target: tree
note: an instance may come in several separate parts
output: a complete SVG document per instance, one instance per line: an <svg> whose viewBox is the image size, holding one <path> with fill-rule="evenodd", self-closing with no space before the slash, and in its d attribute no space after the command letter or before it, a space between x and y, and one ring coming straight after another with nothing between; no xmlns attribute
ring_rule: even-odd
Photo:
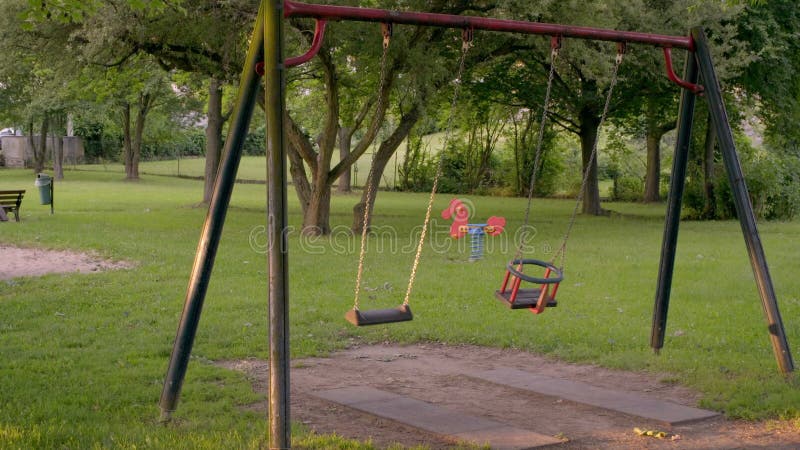
<svg viewBox="0 0 800 450"><path fill-rule="evenodd" d="M334 54L336 48L329 40L323 46L317 58L320 80L325 92L324 106L325 116L316 138L306 131L294 118L291 112L287 113L290 170L297 194L303 210L303 233L311 235L330 233L329 219L331 192L331 186L359 157L365 153L380 129L386 111L394 70L387 70L378 84L377 101L366 100L364 104L372 113L363 136L348 157L332 166L332 158L339 132L340 100L340 80L343 76ZM308 165L309 173L305 172ZM374 104L374 109L368 107Z"/></svg>
<svg viewBox="0 0 800 450"><path fill-rule="evenodd" d="M129 58L124 64L99 71L89 67L84 73L84 81L89 87L89 96L92 100L103 104L108 108L116 111L122 136L122 159L125 166L126 180L139 180L139 166L147 118L153 109L176 99L169 76L146 55Z"/></svg>
<svg viewBox="0 0 800 450"><path fill-rule="evenodd" d="M209 116L206 141L207 175L204 190L204 202L209 199L220 157L222 128L226 119L216 95L221 86L236 80L243 58L245 33L255 16L255 5L245 0L233 0L220 4L211 0L190 2L115 0L105 2L89 1L46 2L39 0L28 0L28 20L33 23L61 23L69 25L74 40L80 43L82 62L112 68L125 65L142 53L151 55L152 70L157 74L156 65L169 71L179 70L201 74L210 79L208 112ZM126 165L135 166L138 127L144 125L153 101L159 102L148 85L146 90L134 93L132 98L120 103L123 130L132 130L125 142ZM136 178L135 169L127 170L129 177Z"/></svg>
<svg viewBox="0 0 800 450"><path fill-rule="evenodd" d="M287 116L290 170L303 212L303 232L307 234L326 234L330 231L329 214L332 184L365 153L381 131L391 99L392 88L397 84L403 84L397 97L401 117L392 130L385 133L390 137L381 142L367 181L375 186L382 175L386 163L418 119L423 108L424 94L442 85L443 81L428 83L431 79L447 80L445 70L413 71L414 65L435 57L427 43L442 35L442 31L421 27L406 27L395 29L389 54L382 71L380 65L382 51L380 34L363 34L364 24L346 23L332 29L312 67L297 75L288 88L296 95L289 96L318 102L309 115L293 112L296 103L290 103ZM350 138L359 135L359 139L345 158L333 165L332 158L341 129L346 127L344 139L339 141L347 146ZM374 198L366 205L366 188L362 199L354 209L354 230L359 231L363 225L364 207L372 209ZM311 29L301 22L294 22L302 31ZM310 87L320 88L315 93Z"/></svg>
<svg viewBox="0 0 800 450"><path fill-rule="evenodd" d="M137 24L146 32L142 33L123 32L130 51L144 52L154 56L162 66L171 70L181 70L206 78L205 89L207 123L205 131L205 176L203 194L203 203L210 203L223 148L222 134L230 112L223 112L223 91L226 85L233 84L237 79L244 57L246 33L255 15L252 2L233 1L221 6L216 2L208 1L186 3L178 10L167 9L154 20L142 20ZM157 38L142 39L142 36L157 36ZM186 16L193 17L189 23L185 21Z"/></svg>
<svg viewBox="0 0 800 450"><path fill-rule="evenodd" d="M796 34L800 26L800 13L795 2L788 0L772 0L758 3L747 7L736 24L738 38L748 43L751 49L752 61L733 82L749 96L758 106L769 137L784 141L800 141L800 132L796 126L796 120L800 113L800 84L797 74L800 69L800 45Z"/></svg>
<svg viewBox="0 0 800 450"><path fill-rule="evenodd" d="M305 126L297 121L291 112L287 113L288 127L290 168L297 195L303 208L303 234L326 234L330 232L329 218L332 183L344 174L348 168L364 154L377 136L386 113L391 88L397 68L389 60L381 69L380 64L380 35L372 35L373 42L367 41L354 30L356 24L348 23L340 26L330 32L314 64L315 72L311 81L320 88L321 104L316 107L324 113L316 127L305 121ZM349 154L335 165L332 164L332 156L339 136L342 111L343 90L356 97L350 97L349 111L357 111L349 124L343 127L341 143L347 148L357 129L364 126L363 134ZM364 45L371 54L355 53L348 59L347 49L355 49L355 43ZM296 86L300 91L308 87ZM362 76L352 76L351 71Z"/></svg>
<svg viewBox="0 0 800 450"><path fill-rule="evenodd" d="M664 117L663 113L666 109L663 105L674 108L674 102L669 101L674 98L666 97L664 101L659 101L662 97L657 99L650 97L646 103L646 129L645 133L646 147L646 170L644 191L642 200L645 202L656 202L661 200L660 196L661 164L661 142L664 135L677 127L677 121L671 117Z"/></svg>
<svg viewBox="0 0 800 450"><path fill-rule="evenodd" d="M70 77L62 75L61 70L68 73L75 67L64 36L67 28L61 24L34 30L26 29L19 21L11 20L24 12L24 2L12 1L4 4L0 10L0 51L9 63L0 67L0 91L4 100L3 115L17 123L25 123L28 136L28 144L33 151L33 168L36 173L43 171L46 163L49 133L53 131L54 153L54 166L56 178L63 178L60 161L62 156L61 135L63 117L70 108L74 107L74 92L71 88ZM36 125L40 134L36 138Z"/></svg>
<svg viewBox="0 0 800 450"><path fill-rule="evenodd" d="M643 137L646 144L646 171L643 201L652 202L660 200L661 159L661 142L664 135L676 127L679 88L668 80L665 74L663 55L659 52L638 52L637 57L629 61L627 70L628 88L636 94L626 107L617 114L615 125L638 137ZM706 2L701 9L694 2L657 0L650 0L645 3L650 12L629 21L639 21L639 27L653 33L666 34L685 33L686 26L702 26L722 45L714 49L719 56L725 55L725 59L717 58L718 75L727 80L749 60L746 56L748 50L744 42L735 36L731 24L743 8L723 5L718 2ZM680 67L686 52L675 52L675 67ZM706 170L706 176L713 177L711 173Z"/></svg>
<svg viewBox="0 0 800 450"><path fill-rule="evenodd" d="M462 159L463 157L464 169L462 177L466 191L474 191L490 178L490 173L492 158L495 151L506 127L509 115L509 109L505 106L477 101L465 102L467 111L462 128L464 133Z"/></svg>
<svg viewBox="0 0 800 450"><path fill-rule="evenodd" d="M741 42L730 38L730 20L739 9L712 2L703 3L703 8L693 6L695 2L669 2L661 0L638 0L634 2L614 3L602 2L584 3L577 7L571 2L526 2L506 0L497 11L508 14L512 11L517 19L667 34L686 34L687 25L707 25L715 31L715 39L725 41L716 51L741 56ZM602 110L609 86L615 50L612 44L588 40L565 39L556 61L550 120L563 130L569 131L579 138L582 158L582 172L589 175L583 194L583 213L601 214L596 158L589 166L590 155L597 138ZM628 48L620 73L620 82L610 105L610 119L618 118L615 123L640 129L650 143L650 193L657 193L659 150L660 137L672 126L676 88L665 80L661 50L639 45ZM550 64L550 50L541 38L510 35L496 41L486 49L483 58L495 67L493 81L504 94L498 96L501 102L540 111L543 93L540 87L546 85ZM721 73L730 74L746 63L739 59L718 64ZM642 117L637 126L636 117Z"/></svg>
<svg viewBox="0 0 800 450"><path fill-rule="evenodd" d="M611 45L592 41L583 41L575 39L559 52L554 74L553 91L549 119L559 127L576 135L580 139L582 160L582 172L589 172L583 195L583 213L601 214L597 167L597 160L590 157L597 138L598 128L610 79L615 51ZM550 66L550 48L542 43L542 39L518 35L509 35L495 41L494 48L487 48L487 55L496 66L495 71L507 75L504 88L507 103L522 105L534 111L541 111L543 94L541 89L530 87L546 85ZM579 23L583 25L624 30L627 24L623 22L625 12L630 6L584 3L578 9L568 2L540 2L532 3L509 0L502 3L504 13L514 12L515 17L524 20L558 23ZM625 99L617 96L612 104L612 111L618 109Z"/></svg>
<svg viewBox="0 0 800 450"><path fill-rule="evenodd" d="M714 44L715 61L723 86L734 132L739 135L744 122L753 123L744 114L758 114L764 126L768 141L777 134L783 137L796 136L794 122L800 110L799 94L800 90L795 73L800 67L800 48L794 35L800 23L800 13L793 2L783 1L764 2L736 2L735 6L723 10L733 18L711 28L710 36ZM708 113L701 107L698 114L706 120L698 121L698 133L702 133L695 143L689 169L697 175L687 188L694 198L694 217L708 220L731 217L732 201L727 194L727 179L717 177L721 171L715 133ZM766 169L749 153L748 143L744 141L737 144L742 155L743 164L754 164L748 169L778 173L790 165L796 156L776 165L772 170ZM781 190L780 186L766 187L766 175L756 182L748 176L748 185L759 191ZM778 161L785 156L778 154L760 159ZM795 185L789 176L787 187ZM772 212L778 217L783 212ZM792 195L784 195L787 200Z"/></svg>
<svg viewBox="0 0 800 450"><path fill-rule="evenodd" d="M513 191L516 195L525 195L525 180L530 177L525 168L525 155L529 153L525 150L530 147L529 141L532 135L535 121L534 114L529 110L516 110L510 115L512 144L511 144L513 160L514 173L512 185Z"/></svg>

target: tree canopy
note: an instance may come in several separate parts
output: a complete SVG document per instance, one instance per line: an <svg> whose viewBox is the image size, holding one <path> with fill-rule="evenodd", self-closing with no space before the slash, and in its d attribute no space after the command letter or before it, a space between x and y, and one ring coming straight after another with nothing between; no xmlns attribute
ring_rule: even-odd
<svg viewBox="0 0 800 450"><path fill-rule="evenodd" d="M223 131L222 86L236 85L257 4L251 1L113 0L10 0L2 4L0 50L16 62L0 67L0 120L27 125L57 114L83 111L88 120L103 116L120 118L110 129L119 129L121 148L146 138L145 118L156 107L164 107L163 119L184 127L185 118L208 113L207 141L213 143ZM389 159L409 136L441 131L460 46L459 33L439 28L396 26L384 61L379 24L341 22L331 24L320 54L310 62L289 71L288 101L290 169L308 232L327 233L331 187L340 177L349 179L348 169L374 146L375 158L367 182L378 183ZM704 26L712 41L717 69L736 111L757 115L770 146L797 150L800 138L794 125L800 116L800 83L796 76L800 55L796 31L800 25L800 13L791 0L749 1L635 0L631 2L528 1L516 0L373 0L330 3L404 10L476 15L668 34L685 35L690 26ZM511 183L518 195L531 168L531 146L539 129L531 126L541 107L550 61L550 47L545 37L483 32L477 34L467 61L458 143L441 151L452 164L454 176L468 180L461 189L484 189L487 185ZM562 147L575 136L579 148L577 172L589 171L590 181L584 193L586 213L601 214L598 180L611 174L607 153L590 165L588 157L598 137L598 127L616 51L612 43L565 39L555 62L555 80L545 141L549 149L545 168L551 180L571 178L564 174L576 158ZM612 102L607 130L631 142L642 141L643 165L641 199L659 200L663 138L674 126L678 89L665 77L660 49L630 45L620 71L620 84ZM289 53L299 53L308 47L314 22L292 19L286 28ZM354 229L367 225L358 219L374 200L362 197L354 210ZM417 166L420 175L431 156L407 160L406 176ZM713 142L707 140L704 151L713 165ZM215 172L210 145L207 179ZM205 109L186 98L209 99ZM679 67L686 52L675 52L675 65ZM126 127L145 134L123 137ZM504 166L516 175L501 178ZM141 126L124 118L141 118Z"/></svg>

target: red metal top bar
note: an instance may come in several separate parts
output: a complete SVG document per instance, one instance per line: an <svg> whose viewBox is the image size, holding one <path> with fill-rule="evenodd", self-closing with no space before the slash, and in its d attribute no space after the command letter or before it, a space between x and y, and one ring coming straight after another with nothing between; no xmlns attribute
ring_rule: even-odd
<svg viewBox="0 0 800 450"><path fill-rule="evenodd" d="M514 32L530 34L567 37L596 40L647 44L661 47L680 48L694 51L694 43L691 36L674 36L565 25L465 16L432 13L404 12L367 8L309 4L284 0L285 17L307 17L334 21L345 20L435 26L454 28L467 28L494 31Z"/></svg>

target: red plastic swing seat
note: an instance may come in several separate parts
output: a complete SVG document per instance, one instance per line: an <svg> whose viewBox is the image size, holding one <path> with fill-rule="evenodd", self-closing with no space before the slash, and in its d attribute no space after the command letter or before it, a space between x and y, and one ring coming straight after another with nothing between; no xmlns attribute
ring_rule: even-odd
<svg viewBox="0 0 800 450"><path fill-rule="evenodd" d="M545 308L557 306L556 295L559 285L563 278L560 270L551 264L540 260L532 259L512 260L508 265L501 289L495 291L496 298L505 304L511 309L529 309L532 313L537 314L544 312ZM545 269L542 279L521 273L523 265L535 265ZM527 282L538 284L538 287L522 289L520 287L523 280Z"/></svg>

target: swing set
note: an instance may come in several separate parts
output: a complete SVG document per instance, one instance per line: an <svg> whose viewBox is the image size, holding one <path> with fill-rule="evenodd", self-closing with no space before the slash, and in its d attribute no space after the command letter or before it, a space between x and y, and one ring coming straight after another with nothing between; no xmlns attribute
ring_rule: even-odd
<svg viewBox="0 0 800 450"><path fill-rule="evenodd" d="M550 70L543 103L533 170L531 175L522 237L518 243L516 255L508 265L502 285L494 295L511 309L527 309L536 314L544 312L545 308L558 305L555 297L560 283L563 279L567 242L576 218L597 152L597 138L593 144L590 158L582 177L582 181L574 208L560 247L550 262L522 258L523 247L526 242L537 172L541 168L543 148L543 137L549 111L549 106L557 58L561 44L561 36L554 36L551 40ZM413 319L409 303L415 280L436 194L442 173L442 168L449 142L467 54L475 34L473 28L464 28L462 32L462 48L450 110L427 208L404 300L399 307L384 309L361 310L359 295L362 283L370 210L368 206L364 207L364 214L353 308L344 317L355 326L373 325L409 321ZM598 128L602 127L607 116L614 89L618 80L618 73L625 51L625 44L621 42L617 47L618 51ZM383 25L383 51L381 59L381 80L382 84L391 36L391 27ZM526 265L544 268L544 275L540 278L523 272ZM370 205L373 193L372 184L366 187L366 205ZM534 288L520 289L522 280L539 286ZM555 267L555 261L560 259L560 267Z"/></svg>
<svg viewBox="0 0 800 450"><path fill-rule="evenodd" d="M768 324L769 335L779 370L785 374L792 372L794 367L767 264L712 59L708 41L702 29L695 28L685 37L490 18L300 3L289 0L262 0L240 81L238 96L207 216L202 231L160 401L162 420L167 422L175 409L186 371L245 140L260 88L266 87L265 115L266 123L268 198L267 223L269 276L268 289L269 311L269 410L270 448L290 448L288 277L286 147L284 130L285 92L285 69L309 61L320 50L327 23L332 20L382 23L384 47L381 66L384 71L392 25L421 25L461 29L463 42L457 80L462 78L466 55L477 30L550 36L551 48L550 74L543 104L538 142L524 223L529 224L537 168L541 165L541 140L548 113L555 61L563 39L572 38L617 42L617 54L601 122L605 119L626 44L643 44L661 48L668 78L682 89L676 140L652 325L651 346L656 352L663 348L696 98L706 98L726 169L759 294ZM548 306L555 306L559 284L562 280L567 242L588 177L588 170L584 175L576 206L556 256L549 262L522 257L522 238L515 256L506 266L504 281L495 295L512 309L526 308L539 314ZM346 315L348 321L359 326L412 320L410 300L442 167L440 158L404 300L397 308L381 310L360 310L359 300L370 208L365 208L364 225L353 309ZM301 56L284 59L284 18L312 18L316 21L315 34L310 49ZM678 77L673 70L671 53L674 48L688 51L683 77ZM445 149L449 138L460 85L456 82L444 142ZM542 277L530 275L530 269L544 270ZM371 186L367 186L367 206L373 194ZM590 154L593 161L596 157L596 141ZM521 288L522 281L537 287Z"/></svg>

